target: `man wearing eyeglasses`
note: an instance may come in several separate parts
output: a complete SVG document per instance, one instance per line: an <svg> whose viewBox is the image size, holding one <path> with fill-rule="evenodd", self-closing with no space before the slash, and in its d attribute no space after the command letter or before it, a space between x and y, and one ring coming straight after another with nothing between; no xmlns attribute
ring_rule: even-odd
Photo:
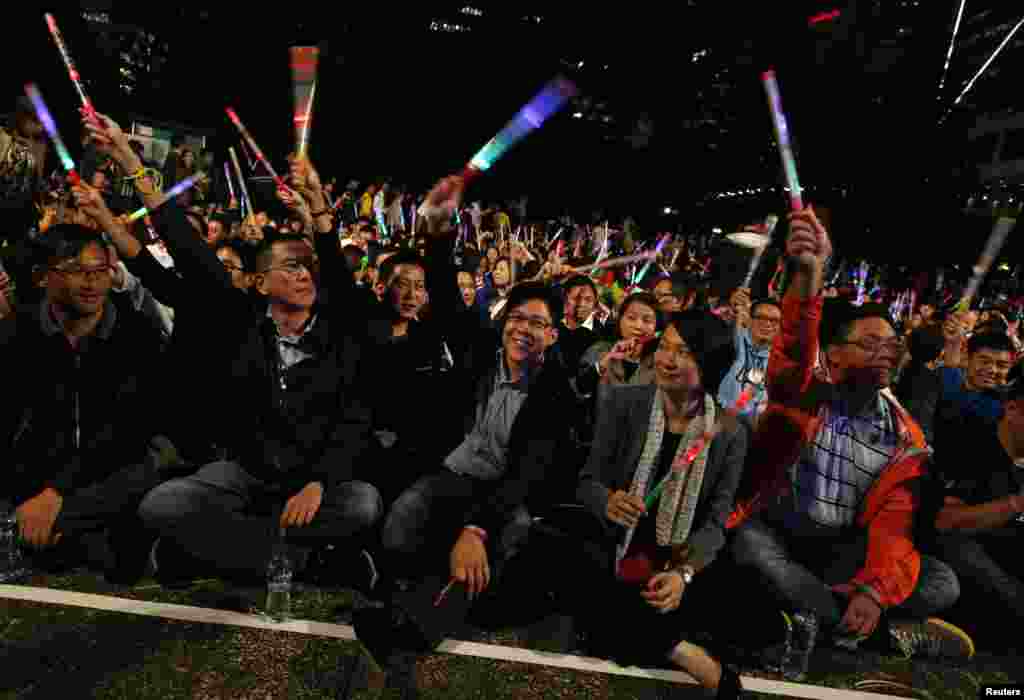
<svg viewBox="0 0 1024 700"><path fill-rule="evenodd" d="M151 406L156 399L154 363L160 356L161 335L127 304L116 304L111 298L112 272L110 253L100 234L75 224L61 224L50 229L37 243L33 276L44 291L44 298L0 323L0 364L23 378L24 391L16 391L12 382L8 399L0 403L0 459L5 473L0 482L0 499L13 501L21 542L35 553L36 564L50 570L87 563L104 569L111 582L127 583L141 577L153 539L137 520L136 509L144 494L161 480L157 460L149 458L149 445L158 428Z"/></svg>
<svg viewBox="0 0 1024 700"><path fill-rule="evenodd" d="M967 634L944 622L925 619L954 603L959 592L955 575L944 563L918 552L913 537L918 487L929 455L922 430L887 390L904 348L883 306L837 303L822 320L824 270L831 252L830 238L811 208L791 214L787 251L794 274L782 306L782 328L772 347L767 376L769 403L761 418L731 525L735 526L734 554L740 565L756 570L770 585L797 629L797 638L813 648L816 628L822 639L850 649L880 630L906 655L922 653L969 657L974 650ZM817 379L814 370L820 343L832 382Z"/></svg>
<svg viewBox="0 0 1024 700"><path fill-rule="evenodd" d="M780 328L782 313L781 308L775 301L761 300L751 304L749 290L739 289L731 297L732 306L736 309L735 333L736 360L718 388L718 398L721 405L727 407L735 405L742 392L750 386L755 390L752 399L742 410L740 415L757 416L763 408L767 397L765 389L768 361L772 343ZM750 319L746 325L743 319Z"/></svg>

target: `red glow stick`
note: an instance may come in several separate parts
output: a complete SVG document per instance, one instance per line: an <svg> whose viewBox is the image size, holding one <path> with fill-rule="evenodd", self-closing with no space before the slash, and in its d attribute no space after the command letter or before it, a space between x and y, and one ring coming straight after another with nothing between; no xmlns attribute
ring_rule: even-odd
<svg viewBox="0 0 1024 700"><path fill-rule="evenodd" d="M318 59L319 51L317 47L292 47L290 50L294 97L294 122L296 142L296 151L299 157L305 157L307 151L312 112L316 89Z"/></svg>
<svg viewBox="0 0 1024 700"><path fill-rule="evenodd" d="M265 156L235 112L230 106L224 109L228 117L236 127L255 155L258 161L264 165L279 188L286 189L284 181L275 171Z"/></svg>
<svg viewBox="0 0 1024 700"><path fill-rule="evenodd" d="M78 93L87 117L94 121L98 120L93 105L84 90L80 75L76 68L72 58L54 17L51 13L46 13L44 17L52 37L63 59L70 78Z"/></svg>

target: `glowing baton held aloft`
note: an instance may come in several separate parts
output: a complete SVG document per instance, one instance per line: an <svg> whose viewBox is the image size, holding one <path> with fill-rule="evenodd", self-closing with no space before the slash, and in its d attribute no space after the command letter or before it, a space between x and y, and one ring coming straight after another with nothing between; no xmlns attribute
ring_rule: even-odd
<svg viewBox="0 0 1024 700"><path fill-rule="evenodd" d="M80 75L76 68L67 46L52 14L48 13L44 16L52 37L62 57L71 80L76 89L88 117L93 120L97 119L93 105L84 90Z"/></svg>
<svg viewBox="0 0 1024 700"><path fill-rule="evenodd" d="M658 244L655 249L652 256L648 260L644 266L637 275L633 278L632 283L633 287L639 285L653 263L655 258L659 255L671 237L670 234L666 234Z"/></svg>
<svg viewBox="0 0 1024 700"><path fill-rule="evenodd" d="M283 179L278 175L264 155L262 151L256 143L247 129L240 120L235 111L230 107L225 108L226 114L239 131L243 138L255 155L258 161L263 164L279 188L285 188L286 186Z"/></svg>
<svg viewBox="0 0 1024 700"><path fill-rule="evenodd" d="M244 215L247 210L250 215L253 213L247 189L247 186L235 152L233 147L229 147L228 150L234 168L239 181L242 197L241 207Z"/></svg>
<svg viewBox="0 0 1024 700"><path fill-rule="evenodd" d="M648 251L643 253L627 256L612 258L596 262L593 264L577 268L573 268L573 271L580 274L592 272L598 270L619 267L641 261L652 261L656 256L658 251Z"/></svg>
<svg viewBox="0 0 1024 700"><path fill-rule="evenodd" d="M958 305L958 310L968 310L984 279L1003 246L1009 233L1015 227L1016 219L1002 216L996 223L990 235L980 258L972 270L973 274L968 283L963 297Z"/></svg>
<svg viewBox="0 0 1024 700"><path fill-rule="evenodd" d="M294 98L294 123L296 143L296 151L299 157L306 156L312 117L312 113L316 89L319 49L315 47L291 47L290 51Z"/></svg>
<svg viewBox="0 0 1024 700"><path fill-rule="evenodd" d="M721 428L721 422L717 421L715 425L696 440L687 450L676 459L668 473L647 495L644 500L645 508L649 509L654 505L669 482L688 467L714 438ZM734 405L725 411L726 415L734 417L744 410L753 398L755 389L754 385L748 385L740 395Z"/></svg>
<svg viewBox="0 0 1024 700"><path fill-rule="evenodd" d="M476 176L486 171L506 152L513 146L542 125L544 121L560 110L571 97L578 93L572 82L562 77L557 77L549 83L515 115L511 121L474 156L463 172L463 177L467 182Z"/></svg>
<svg viewBox="0 0 1024 700"><path fill-rule="evenodd" d="M767 96L772 118L775 135L783 167L789 193L792 210L798 211L803 209L802 192L797 173L795 158L793 153L787 121L782 106L781 98L774 70L770 70L762 74L762 79Z"/></svg>
<svg viewBox="0 0 1024 700"><path fill-rule="evenodd" d="M235 193L228 163L224 161L223 165L226 181L229 189L230 199L236 199Z"/></svg>
<svg viewBox="0 0 1024 700"><path fill-rule="evenodd" d="M55 122L38 89L34 84L27 84L24 91L32 103L37 117L42 125L55 149L71 184L78 185L81 180L75 169L75 164L58 132Z"/></svg>
<svg viewBox="0 0 1024 700"><path fill-rule="evenodd" d="M769 215L765 220L766 241L765 245L757 248L751 260L747 274L741 286L744 288L749 288L752 280L758 268L764 252L771 240L771 237L779 219L776 215Z"/></svg>
<svg viewBox="0 0 1024 700"><path fill-rule="evenodd" d="M151 213L169 201L187 190L206 177L206 173L198 173L182 180L165 193L159 204L152 208L143 207L137 210L128 216L128 221L133 222Z"/></svg>

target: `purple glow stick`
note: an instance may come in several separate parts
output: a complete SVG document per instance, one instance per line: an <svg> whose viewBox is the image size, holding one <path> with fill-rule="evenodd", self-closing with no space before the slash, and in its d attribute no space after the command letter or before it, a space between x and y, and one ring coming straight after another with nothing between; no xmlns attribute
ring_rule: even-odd
<svg viewBox="0 0 1024 700"><path fill-rule="evenodd" d="M81 180L75 169L75 164L58 132L55 122L38 89L35 85L30 83L25 86L25 92L33 105L36 115L54 146L72 185L78 185Z"/></svg>
<svg viewBox="0 0 1024 700"><path fill-rule="evenodd" d="M787 182L792 210L798 211L803 209L802 192L797 173L795 160L792 149L787 121L782 107L781 98L774 70L768 70L761 76L767 96L772 118L775 135Z"/></svg>
<svg viewBox="0 0 1024 700"><path fill-rule="evenodd" d="M151 208L143 207L130 214L128 218L128 222L133 222L151 213L164 204L187 190L206 177L205 173L198 173L182 180L165 193L163 199L155 206Z"/></svg>

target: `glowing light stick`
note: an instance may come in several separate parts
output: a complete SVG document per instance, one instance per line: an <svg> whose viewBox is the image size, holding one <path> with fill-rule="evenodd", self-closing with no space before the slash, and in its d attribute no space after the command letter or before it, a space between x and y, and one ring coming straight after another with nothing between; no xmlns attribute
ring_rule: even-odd
<svg viewBox="0 0 1024 700"><path fill-rule="evenodd" d="M610 268L619 267L640 261L652 261L656 256L658 251L648 251L643 253L633 255L607 259L590 265L574 269L573 271L580 274Z"/></svg>
<svg viewBox="0 0 1024 700"><path fill-rule="evenodd" d="M715 425L700 437L681 455L676 459L669 472L647 495L644 500L645 508L650 509L658 499L669 482L690 466L721 429L722 421L716 421ZM736 417L750 403L754 396L755 385L748 385L742 392L734 405L726 410L725 414L731 417Z"/></svg>
<svg viewBox="0 0 1024 700"><path fill-rule="evenodd" d="M1003 217L998 220L989 237L985 247L978 261L972 269L973 274L969 281L963 297L958 305L960 311L968 310L973 299L977 293L989 270L1003 246L1009 233L1015 227L1016 219L1007 217Z"/></svg>
<svg viewBox="0 0 1024 700"><path fill-rule="evenodd" d="M44 17L52 37L61 55L67 69L70 78L77 91L88 118L96 120L95 110L89 98L86 94L79 74L72 59L69 51L53 15L48 13Z"/></svg>
<svg viewBox="0 0 1024 700"><path fill-rule="evenodd" d="M232 180L230 174L230 170L227 162L223 163L225 177L229 188L230 199L236 199L235 193Z"/></svg>
<svg viewBox="0 0 1024 700"><path fill-rule="evenodd" d="M258 161L263 164L279 188L286 188L284 181L276 172L264 155L262 151L256 143L247 129L232 108L228 107L224 109L229 118L239 131L243 138L255 155Z"/></svg>
<svg viewBox="0 0 1024 700"><path fill-rule="evenodd" d="M250 216L253 214L251 203L247 189L247 186L243 175L235 152L233 147L229 147L228 151L238 178L242 195L242 208L244 217L246 210Z"/></svg>
<svg viewBox="0 0 1024 700"><path fill-rule="evenodd" d="M633 277L632 282L633 286L639 285L653 263L655 258L659 255L667 243L670 239L670 234L666 234L658 244L655 249L652 256L646 263L639 273Z"/></svg>
<svg viewBox="0 0 1024 700"><path fill-rule="evenodd" d="M749 289L752 279L758 268L765 249L770 242L774 230L779 220L777 216L773 215L769 215L766 219L765 223L766 235L767 240L764 246L757 248L751 260L748 272L741 287Z"/></svg>
<svg viewBox="0 0 1024 700"><path fill-rule="evenodd" d="M577 93L575 85L565 78L556 77L522 108L502 130L476 153L464 170L463 177L467 181L486 171L513 146L539 127L549 118L561 109L571 97Z"/></svg>
<svg viewBox="0 0 1024 700"><path fill-rule="evenodd" d="M256 164L253 160L249 153L246 145L244 139L240 141L241 149L243 151L243 155L247 162L247 165L250 170L251 171L255 170Z"/></svg>
<svg viewBox="0 0 1024 700"><path fill-rule="evenodd" d="M789 192L791 207L793 211L803 210L802 192L797 173L796 164L792 149L787 121L782 107L781 98L774 70L770 70L762 74L762 78L772 116L774 130Z"/></svg>
<svg viewBox="0 0 1024 700"><path fill-rule="evenodd" d="M865 290L869 268L868 262L862 262L857 272L857 285L858 293L856 303L856 305L862 305L865 301Z"/></svg>
<svg viewBox="0 0 1024 700"><path fill-rule="evenodd" d="M206 177L206 173L197 173L180 181L164 194L163 198L156 206L151 208L143 207L137 210L128 216L128 221L133 222L151 213L169 201L187 190Z"/></svg>
<svg viewBox="0 0 1024 700"><path fill-rule="evenodd" d="M317 79L317 71L319 51L318 47L292 47L290 51L294 98L294 122L297 154L301 157L305 156L307 151Z"/></svg>
<svg viewBox="0 0 1024 700"><path fill-rule="evenodd" d="M75 164L58 132L55 122L38 89L34 84L27 84L24 91L32 103L37 117L47 134L56 151L69 180L72 185L78 185L81 180L75 169Z"/></svg>

